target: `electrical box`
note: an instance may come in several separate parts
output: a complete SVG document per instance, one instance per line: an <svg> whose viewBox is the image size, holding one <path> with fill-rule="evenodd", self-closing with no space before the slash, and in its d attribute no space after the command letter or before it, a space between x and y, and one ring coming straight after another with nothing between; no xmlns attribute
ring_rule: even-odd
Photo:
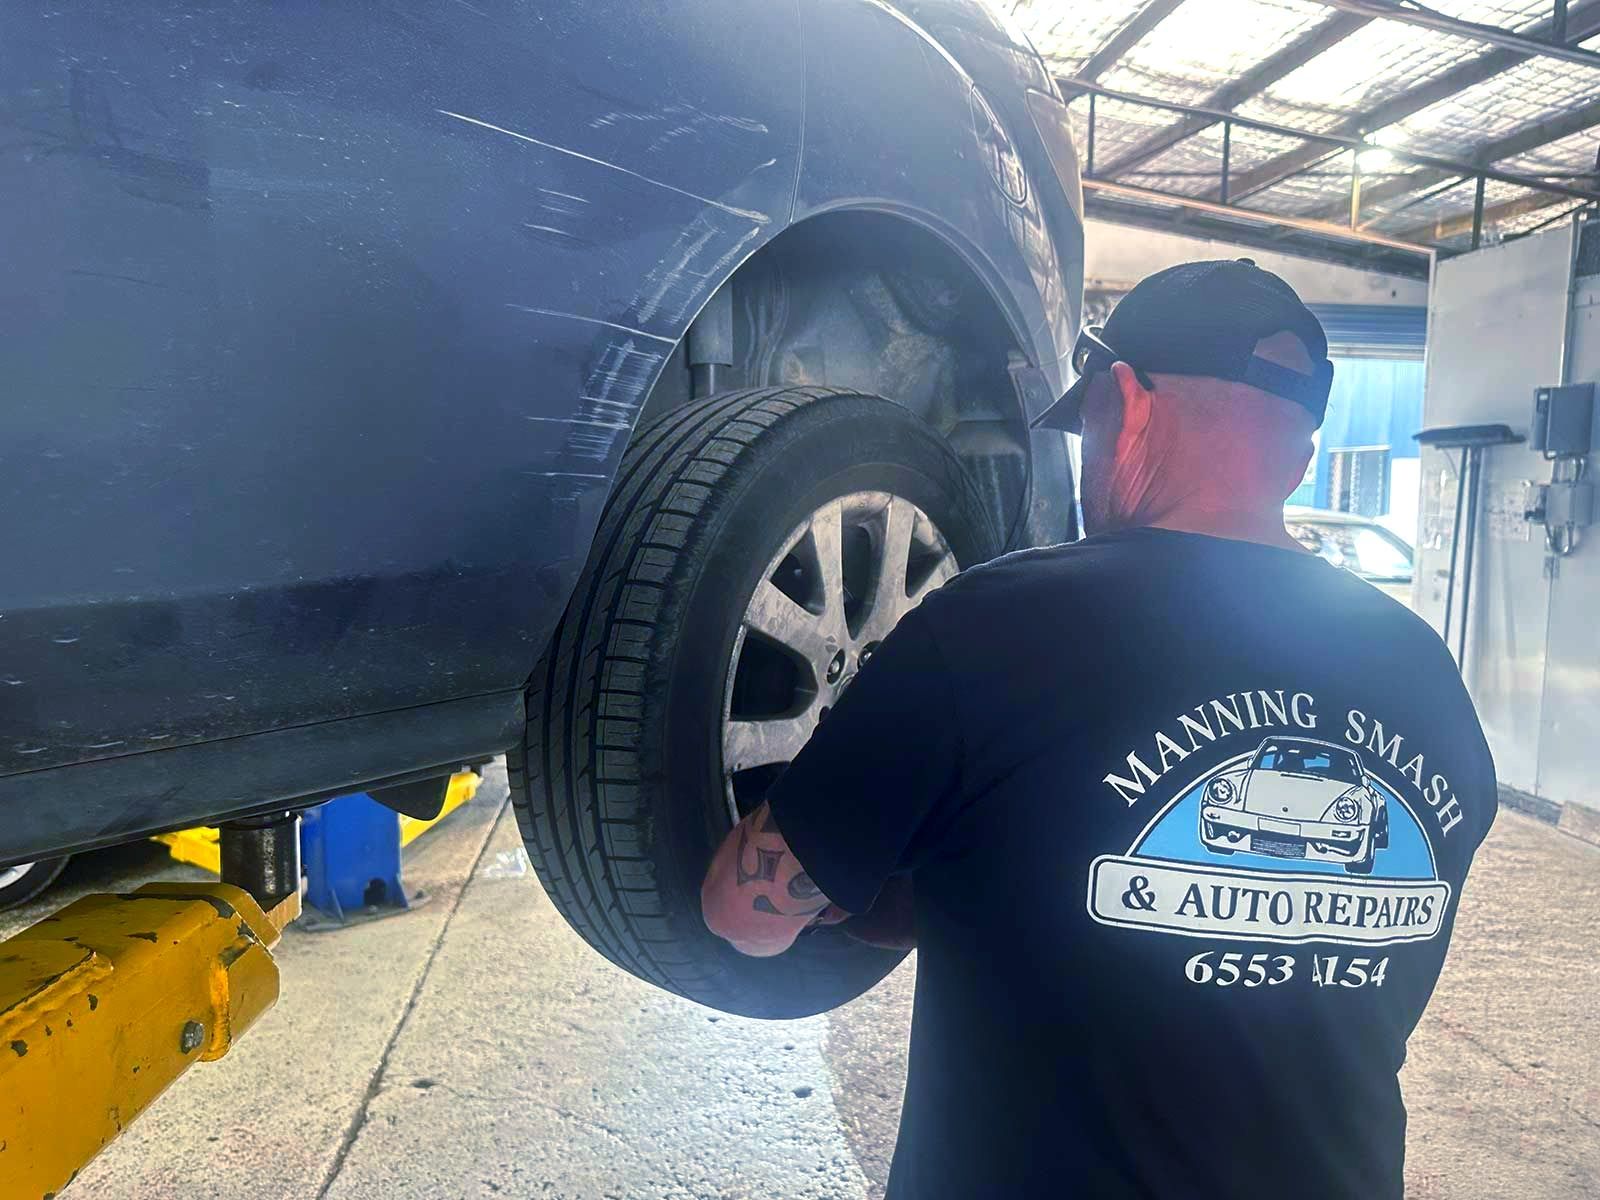
<svg viewBox="0 0 1600 1200"><path fill-rule="evenodd" d="M1592 382L1562 386L1539 387L1535 394L1535 406L1530 437L1531 448L1551 456L1585 456L1592 451L1595 402L1595 386Z"/></svg>
<svg viewBox="0 0 1600 1200"><path fill-rule="evenodd" d="M1594 513L1594 486L1587 482L1563 481L1540 486L1537 512L1542 512L1547 529L1565 526L1583 528L1592 524Z"/></svg>

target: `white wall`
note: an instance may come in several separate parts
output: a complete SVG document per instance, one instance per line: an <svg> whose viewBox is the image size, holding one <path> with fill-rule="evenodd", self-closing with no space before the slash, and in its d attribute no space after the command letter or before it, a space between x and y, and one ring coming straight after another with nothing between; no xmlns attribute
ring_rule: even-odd
<svg viewBox="0 0 1600 1200"><path fill-rule="evenodd" d="M1553 616L1552 583L1567 589L1594 553L1586 545L1550 579L1543 530L1514 518L1526 506L1521 481L1549 479L1549 465L1525 444L1496 446L1483 452L1479 518L1463 671L1495 760L1500 783L1565 803L1589 795L1600 808L1593 770L1573 794L1552 793L1545 780L1555 761L1573 763L1595 758L1597 726L1575 727L1553 739L1545 692L1563 643L1576 646L1594 635L1600 576L1587 598L1589 612L1558 640ZM1537 385L1559 381L1568 316L1572 231L1561 228L1439 261L1430 311L1424 426L1503 422L1525 433ZM1415 596L1416 610L1436 628L1442 627L1455 521L1458 453L1425 449ZM1453 609L1452 647L1462 622L1458 589ZM1592 678L1596 659L1584 663Z"/></svg>
<svg viewBox="0 0 1600 1200"><path fill-rule="evenodd" d="M1345 304L1423 306L1427 304L1427 282L1410 279L1222 242L1089 220L1085 228L1086 249L1085 286L1087 290L1123 291L1152 272L1181 262L1203 259L1248 257L1287 280L1308 304Z"/></svg>

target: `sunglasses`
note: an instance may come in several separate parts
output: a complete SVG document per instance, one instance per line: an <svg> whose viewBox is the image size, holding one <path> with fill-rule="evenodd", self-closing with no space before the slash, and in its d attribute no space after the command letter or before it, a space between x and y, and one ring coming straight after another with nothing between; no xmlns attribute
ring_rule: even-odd
<svg viewBox="0 0 1600 1200"><path fill-rule="evenodd" d="M1104 326L1083 327L1076 337L1070 360L1073 371L1080 378L1087 378L1110 369L1115 362L1124 361L1103 339ZM1154 383L1143 370L1133 367L1135 374L1142 386L1149 390L1154 390Z"/></svg>

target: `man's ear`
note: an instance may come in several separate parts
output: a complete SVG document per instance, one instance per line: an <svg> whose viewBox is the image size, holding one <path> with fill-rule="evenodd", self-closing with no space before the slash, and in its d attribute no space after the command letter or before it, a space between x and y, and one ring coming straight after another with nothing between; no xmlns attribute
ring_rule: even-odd
<svg viewBox="0 0 1600 1200"><path fill-rule="evenodd" d="M1112 365L1111 373L1121 399L1122 409L1122 420L1118 438L1117 457L1122 458L1143 435L1151 420L1152 400L1150 392L1140 381L1137 372L1129 364L1119 361Z"/></svg>
<svg viewBox="0 0 1600 1200"><path fill-rule="evenodd" d="M1304 480L1306 472L1316 452L1316 444L1308 437L1304 440L1303 451L1296 456L1294 470L1286 479L1287 486L1284 491L1285 498L1299 487Z"/></svg>

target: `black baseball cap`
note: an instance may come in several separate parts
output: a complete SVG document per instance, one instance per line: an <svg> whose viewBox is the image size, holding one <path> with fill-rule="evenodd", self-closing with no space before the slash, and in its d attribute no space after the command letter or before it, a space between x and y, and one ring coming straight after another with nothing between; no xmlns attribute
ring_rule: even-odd
<svg viewBox="0 0 1600 1200"><path fill-rule="evenodd" d="M1078 377L1063 397L1033 422L1035 427L1082 432L1082 400L1093 376L1121 360L1141 372L1202 376L1241 382L1303 406L1322 424L1333 373L1322 324L1285 280L1246 259L1197 261L1168 268L1144 278L1118 302L1103 328L1085 328L1074 347L1071 363ZM1310 376L1255 355L1258 342L1284 331L1302 342L1314 366Z"/></svg>

